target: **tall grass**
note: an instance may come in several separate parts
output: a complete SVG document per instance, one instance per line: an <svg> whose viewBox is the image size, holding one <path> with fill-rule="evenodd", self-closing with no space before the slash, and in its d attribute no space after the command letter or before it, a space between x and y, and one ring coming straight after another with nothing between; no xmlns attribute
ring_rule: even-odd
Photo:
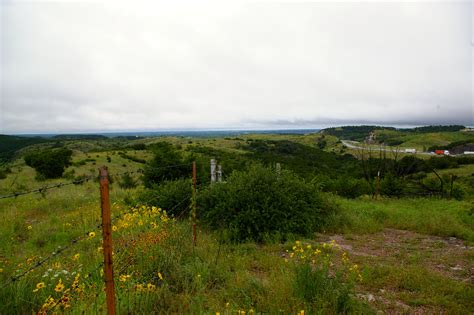
<svg viewBox="0 0 474 315"><path fill-rule="evenodd" d="M382 230L384 228L392 228L408 230L424 234L446 237L455 237L474 242L474 224L473 205L468 201L444 200L435 198L395 199L387 199L375 200L367 198L352 200L337 198L339 204L341 208L340 214L333 218L333 223L328 228L329 230L345 232L360 233L371 233Z"/></svg>

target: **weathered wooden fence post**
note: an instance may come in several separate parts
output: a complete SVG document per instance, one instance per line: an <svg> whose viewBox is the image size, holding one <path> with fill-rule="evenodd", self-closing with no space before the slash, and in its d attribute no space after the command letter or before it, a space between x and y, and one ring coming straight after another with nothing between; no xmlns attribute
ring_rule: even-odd
<svg viewBox="0 0 474 315"><path fill-rule="evenodd" d="M197 162L193 161L193 207L192 211L193 211L192 215L193 223L193 245L196 246L197 242L196 220L196 206L197 199L197 176L196 163Z"/></svg>
<svg viewBox="0 0 474 315"><path fill-rule="evenodd" d="M116 311L115 304L115 293L113 273L112 243L112 238L111 215L109 195L109 189L108 170L106 166L104 166L99 169L100 181L101 206L102 212L102 228L103 242L104 264L105 286L106 293L107 315L115 315Z"/></svg>
<svg viewBox="0 0 474 315"><path fill-rule="evenodd" d="M215 159L211 159L210 166L211 164L211 184L214 184L216 181L216 161Z"/></svg>
<svg viewBox="0 0 474 315"><path fill-rule="evenodd" d="M222 165L220 164L218 164L217 169L217 182L221 183L222 181Z"/></svg>

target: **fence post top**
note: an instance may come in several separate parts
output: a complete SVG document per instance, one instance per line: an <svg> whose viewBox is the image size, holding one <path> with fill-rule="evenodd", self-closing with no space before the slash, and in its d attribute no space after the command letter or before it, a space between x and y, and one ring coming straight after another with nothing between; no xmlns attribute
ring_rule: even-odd
<svg viewBox="0 0 474 315"><path fill-rule="evenodd" d="M99 172L100 178L101 180L106 179L108 179L108 170L107 166L103 166L99 168Z"/></svg>

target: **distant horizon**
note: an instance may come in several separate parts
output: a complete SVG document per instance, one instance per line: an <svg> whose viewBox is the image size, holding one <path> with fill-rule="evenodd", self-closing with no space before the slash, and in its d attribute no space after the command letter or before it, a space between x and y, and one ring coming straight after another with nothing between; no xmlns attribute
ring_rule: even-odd
<svg viewBox="0 0 474 315"><path fill-rule="evenodd" d="M28 132L14 133L0 133L0 135L23 136L45 136L68 135L96 135L119 134L131 134L135 133L139 134L180 133L223 132L228 132L232 133L237 132L273 132L310 131L318 131L329 128L333 128L349 126L372 126L387 127L399 129L408 129L426 126L437 126L462 125L468 128L474 128L474 125L466 125L454 123L450 124L418 124L414 125L396 124L359 123L361 124L345 124L329 125L314 127L277 128L264 127L260 128L178 128L156 129L138 129L134 130L130 129L104 130L65 131Z"/></svg>

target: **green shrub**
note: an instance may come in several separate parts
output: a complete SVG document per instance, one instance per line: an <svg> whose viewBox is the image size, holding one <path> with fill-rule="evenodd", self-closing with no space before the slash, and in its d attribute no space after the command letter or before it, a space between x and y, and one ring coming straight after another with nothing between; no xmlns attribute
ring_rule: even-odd
<svg viewBox="0 0 474 315"><path fill-rule="evenodd" d="M11 173L11 169L8 167L4 168L1 168L0 171L0 179L4 179L8 176L7 175Z"/></svg>
<svg viewBox="0 0 474 315"><path fill-rule="evenodd" d="M403 194L404 190L404 184L401 178L396 177L389 173L385 176L381 182L380 187L380 193L387 196L394 197L399 197Z"/></svg>
<svg viewBox="0 0 474 315"><path fill-rule="evenodd" d="M146 150L146 145L143 143L136 143L138 144L133 144L129 146L131 149L136 150Z"/></svg>
<svg viewBox="0 0 474 315"><path fill-rule="evenodd" d="M121 188L126 189L131 189L137 187L137 181L133 179L132 175L131 177L128 173L123 175L122 174L121 178L118 183Z"/></svg>
<svg viewBox="0 0 474 315"><path fill-rule="evenodd" d="M28 154L24 158L26 164L36 170L38 180L39 179L45 179L58 178L62 176L64 171L71 163L72 151L68 149L48 149L37 152Z"/></svg>
<svg viewBox="0 0 474 315"><path fill-rule="evenodd" d="M144 183L146 187L150 188L154 185L159 184L164 181L177 179L187 177L191 177L191 162L184 158L179 151L174 148L173 145L165 142L160 142L153 145L152 149L154 156L152 160L144 167Z"/></svg>
<svg viewBox="0 0 474 315"><path fill-rule="evenodd" d="M284 239L293 234L308 235L322 228L326 217L334 208L322 198L316 186L301 179L288 171L282 171L280 176L273 169L260 166L252 166L248 171L232 173L226 183L213 185L198 194L199 215L213 228L227 228L231 241L242 241L249 240L262 241L276 234Z"/></svg>
<svg viewBox="0 0 474 315"><path fill-rule="evenodd" d="M174 216L183 215L189 211L190 207L192 192L192 183L190 179L179 179L172 181L167 181L160 185L156 185L142 193L139 198L140 203L156 206L166 210L169 214Z"/></svg>
<svg viewBox="0 0 474 315"><path fill-rule="evenodd" d="M71 169L71 170L64 172L62 177L66 179L67 179L71 180L75 178L75 169Z"/></svg>
<svg viewBox="0 0 474 315"><path fill-rule="evenodd" d="M346 176L341 176L336 179L327 179L322 182L322 191L332 192L344 197L349 198L356 198L362 195L371 194L371 188L367 181L363 179L357 179Z"/></svg>
<svg viewBox="0 0 474 315"><path fill-rule="evenodd" d="M123 152L119 152L119 156L125 159L127 159L141 164L145 164L146 162L146 160L135 157L136 156L129 155Z"/></svg>
<svg viewBox="0 0 474 315"><path fill-rule="evenodd" d="M457 200L463 200L465 195L465 194L464 190L460 187L459 186L455 186L450 193L450 197L451 197Z"/></svg>

